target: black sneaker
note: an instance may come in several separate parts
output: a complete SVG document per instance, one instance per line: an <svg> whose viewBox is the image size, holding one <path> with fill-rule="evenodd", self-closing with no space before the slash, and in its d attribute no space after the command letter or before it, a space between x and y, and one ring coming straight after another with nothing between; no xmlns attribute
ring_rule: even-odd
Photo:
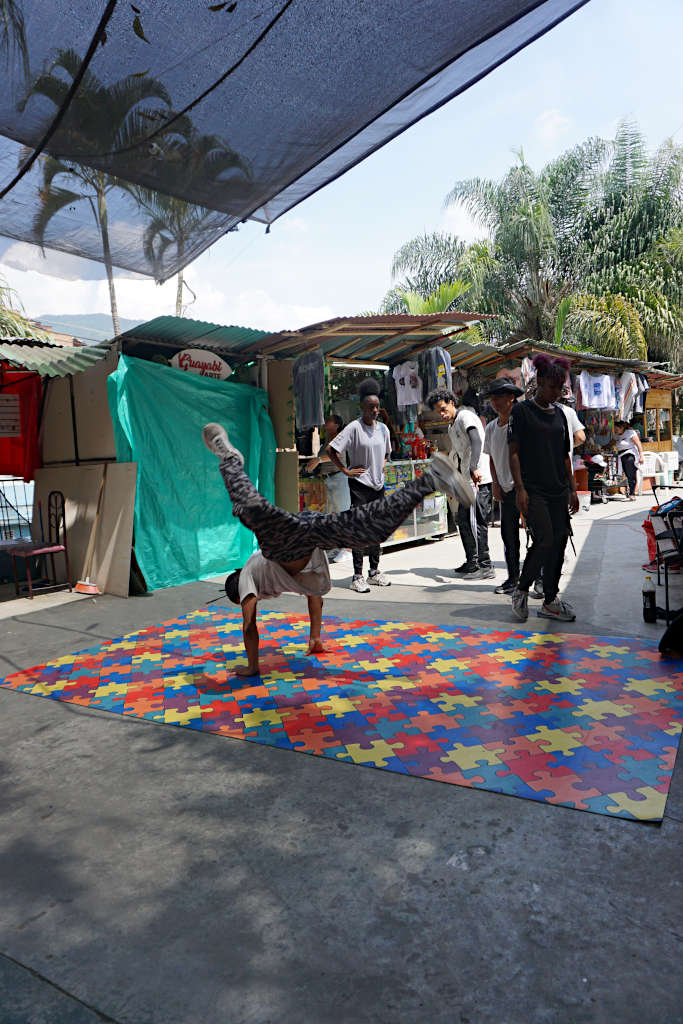
<svg viewBox="0 0 683 1024"><path fill-rule="evenodd" d="M494 589L494 593L499 594L511 595L514 591L517 585L517 581L507 578L502 584L498 586Z"/></svg>
<svg viewBox="0 0 683 1024"><path fill-rule="evenodd" d="M486 580L495 578L495 569L490 565L486 566L479 566L474 572L465 574L466 579Z"/></svg>
<svg viewBox="0 0 683 1024"><path fill-rule="evenodd" d="M477 570L478 566L476 562L467 561L460 566L454 570L454 574L459 575L464 575L468 574Z"/></svg>

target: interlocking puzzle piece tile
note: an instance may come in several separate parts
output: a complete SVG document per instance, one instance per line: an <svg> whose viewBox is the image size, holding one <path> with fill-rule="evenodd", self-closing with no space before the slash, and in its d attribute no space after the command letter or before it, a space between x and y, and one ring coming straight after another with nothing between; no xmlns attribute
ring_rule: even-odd
<svg viewBox="0 0 683 1024"><path fill-rule="evenodd" d="M393 759L396 752L403 749L402 743L389 744L383 740L373 740L369 745L365 746L355 743L345 745L347 757L357 764L371 764L377 767L386 767L389 761ZM339 758L345 755L337 754Z"/></svg>
<svg viewBox="0 0 683 1024"><path fill-rule="evenodd" d="M624 792L609 793L610 802L606 808L609 812L617 815L626 814L641 820L660 820L663 816L666 800L666 794L648 786L644 786L637 790L638 797L631 798Z"/></svg>

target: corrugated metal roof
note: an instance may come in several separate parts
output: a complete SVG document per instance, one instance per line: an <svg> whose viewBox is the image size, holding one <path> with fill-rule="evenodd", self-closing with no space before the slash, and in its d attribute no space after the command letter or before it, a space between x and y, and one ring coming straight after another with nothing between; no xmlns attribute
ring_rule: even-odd
<svg viewBox="0 0 683 1024"><path fill-rule="evenodd" d="M209 349L223 349L231 351L238 351L263 339L272 337L272 333L246 327L222 325L183 317L161 316L133 328L119 336L117 340L124 341L156 341L186 347L196 346Z"/></svg>
<svg viewBox="0 0 683 1024"><path fill-rule="evenodd" d="M494 376L503 363L519 360L536 352L544 352L569 359L575 368L597 368L619 370L629 370L646 374L656 387L671 390L680 386L683 382L683 375L669 372L661 368L659 364L637 359L623 359L586 352L562 348L547 342L524 340L494 348L487 346L461 346L470 349L472 356L465 355L460 362L457 357L453 358L453 368L477 367L485 377Z"/></svg>
<svg viewBox="0 0 683 1024"><path fill-rule="evenodd" d="M455 343L455 335L466 330L469 324L491 318L490 314L458 311L450 313L411 315L403 314L339 317L307 326L298 330L270 333L244 327L219 325L169 316L156 318L119 336L124 351L134 355L141 347L152 346L169 351L186 347L200 347L223 354L229 353L251 358L266 355L275 358L291 358L319 348L326 357L342 360L397 363L437 343L447 348Z"/></svg>
<svg viewBox="0 0 683 1024"><path fill-rule="evenodd" d="M0 360L8 363L15 367L50 377L64 377L87 369L108 355L109 348L84 346L80 347L62 346L49 342L43 342L32 339L0 339Z"/></svg>

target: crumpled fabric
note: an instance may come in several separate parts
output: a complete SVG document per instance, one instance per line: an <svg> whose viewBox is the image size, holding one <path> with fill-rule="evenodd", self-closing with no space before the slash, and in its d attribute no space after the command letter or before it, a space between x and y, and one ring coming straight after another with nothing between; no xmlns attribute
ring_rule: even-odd
<svg viewBox="0 0 683 1024"><path fill-rule="evenodd" d="M116 371L108 379L108 394L118 461L138 463L134 519L134 541L136 557L149 589L162 588L228 572L243 565L256 548L255 536L232 515L232 506L219 471L219 460L202 444L202 426L213 421L221 423L244 456L246 472L259 491L272 502L274 494L275 441L266 392L250 385L217 380L148 361L121 355Z"/></svg>

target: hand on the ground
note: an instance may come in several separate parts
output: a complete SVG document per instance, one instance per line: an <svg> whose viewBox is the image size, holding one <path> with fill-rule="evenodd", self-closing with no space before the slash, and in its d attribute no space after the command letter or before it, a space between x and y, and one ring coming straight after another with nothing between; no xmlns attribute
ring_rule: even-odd
<svg viewBox="0 0 683 1024"><path fill-rule="evenodd" d="M241 677L247 677L252 676L259 675L259 667L257 666L254 668L248 665L238 665L235 669L235 674Z"/></svg>
<svg viewBox="0 0 683 1024"><path fill-rule="evenodd" d="M570 492L569 501L569 507L572 514L576 514L579 509L579 501L577 492L574 490Z"/></svg>
<svg viewBox="0 0 683 1024"><path fill-rule="evenodd" d="M358 477L366 471L366 467L358 466L360 467L354 467L346 470L347 477Z"/></svg>
<svg viewBox="0 0 683 1024"><path fill-rule="evenodd" d="M525 489L522 488L517 490L516 495L516 501L517 507L521 514L526 517L528 513L529 497Z"/></svg>
<svg viewBox="0 0 683 1024"><path fill-rule="evenodd" d="M325 649L322 641L319 637L315 639L311 638L308 645L308 654L321 653L325 653Z"/></svg>

